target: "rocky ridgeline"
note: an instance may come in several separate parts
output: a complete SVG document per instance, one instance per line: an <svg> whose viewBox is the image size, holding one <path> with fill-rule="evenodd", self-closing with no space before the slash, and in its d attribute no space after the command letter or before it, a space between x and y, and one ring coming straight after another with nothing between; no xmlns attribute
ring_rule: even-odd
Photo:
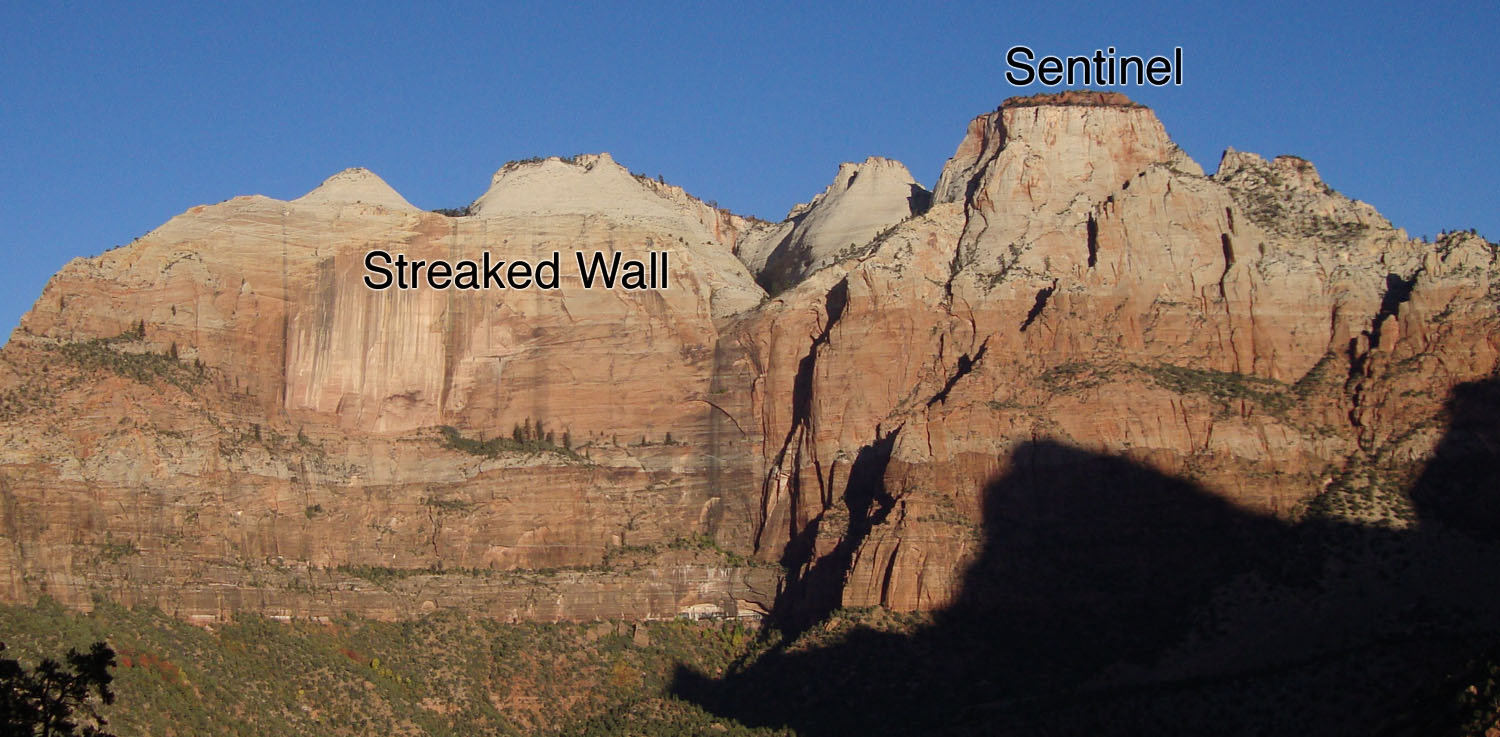
<svg viewBox="0 0 1500 737"><path fill-rule="evenodd" d="M930 193L894 160L844 164L825 191L775 224L735 216L599 155L508 164L461 217L419 211L371 172L351 168L292 202L254 196L191 209L129 245L65 266L0 352L0 597L24 601L43 593L84 608L98 595L208 621L243 610L305 618L352 612L386 619L453 607L514 620L756 615L776 607L804 617L844 604L932 610L949 605L985 540L985 490L1042 448L1064 447L1128 461L1193 483L1248 514L1288 519L1331 493L1370 491L1339 514L1397 528L1410 523L1411 506L1390 490L1417 472L1441 437L1449 391L1497 370L1496 246L1468 233L1413 241L1368 207L1328 189L1307 161L1230 152L1210 176L1173 144L1151 111L1113 93L1017 98L974 120ZM669 291L517 291L370 290L361 282L364 254L377 247L419 258L534 258L554 250L672 251Z"/></svg>

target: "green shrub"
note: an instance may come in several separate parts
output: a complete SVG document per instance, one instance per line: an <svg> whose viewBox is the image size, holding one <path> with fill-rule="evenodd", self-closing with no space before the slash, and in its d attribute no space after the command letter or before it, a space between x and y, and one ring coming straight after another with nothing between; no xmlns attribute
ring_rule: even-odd
<svg viewBox="0 0 1500 737"><path fill-rule="evenodd" d="M564 433L564 446L554 443L551 433L541 436L533 435L529 419L525 425L515 425L511 438L499 437L486 440L465 437L459 430L451 426L442 426L438 428L445 446L469 454L488 457L496 457L504 453L552 453L578 462L587 460L569 448L570 438ZM540 431L542 422L538 421L535 428Z"/></svg>
<svg viewBox="0 0 1500 737"><path fill-rule="evenodd" d="M117 349L116 344L136 342L142 339L144 328L141 326L114 338L94 339L65 343L54 349L84 371L105 370L148 386L158 381L164 381L187 391L207 378L207 371L201 362L189 364L176 357L173 350L164 353L128 351Z"/></svg>
<svg viewBox="0 0 1500 737"><path fill-rule="evenodd" d="M1283 413L1292 406L1292 400L1287 385L1278 381L1252 375L1206 369L1196 369L1167 364L1160 364L1153 366L1134 366L1150 376L1159 386L1181 394L1199 394L1224 403L1243 400L1253 402L1273 413Z"/></svg>

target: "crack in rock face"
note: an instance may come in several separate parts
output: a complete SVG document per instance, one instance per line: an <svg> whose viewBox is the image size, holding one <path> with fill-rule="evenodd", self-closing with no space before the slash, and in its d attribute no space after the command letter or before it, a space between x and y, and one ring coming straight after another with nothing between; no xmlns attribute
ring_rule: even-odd
<svg viewBox="0 0 1500 737"><path fill-rule="evenodd" d="M1141 478L1188 480L1193 494L1278 524L1310 514L1404 530L1421 522L1406 490L1439 450L1471 457L1485 442L1444 440L1456 391L1497 371L1497 247L1469 232L1413 241L1367 206L1329 189L1309 161L1228 151L1211 177L1177 148L1150 110L1113 95L1069 94L1012 100L972 120L931 192L897 162L877 157L841 165L827 188L774 224L737 216L661 180L634 175L606 154L512 162L468 207L423 213L370 171L350 168L295 201L248 196L190 210L129 245L63 267L0 353L0 513L5 600L26 601L43 592L70 606L90 607L94 591L215 621L245 610L399 618L421 614L424 601L507 619L671 618L682 612L771 613L797 632L844 606L942 613L961 603L995 524L1014 533L1015 553L1035 556L1048 527L1089 515L1082 500L1067 510L1040 496L1072 471L1023 454L1031 451ZM370 248L450 262L488 252L512 262L573 249L641 255L670 250L670 288L632 293L565 282L555 291L368 290L358 279ZM1431 508L1465 510L1464 486L1447 477ZM1019 491L996 521L986 495L1000 481Z"/></svg>

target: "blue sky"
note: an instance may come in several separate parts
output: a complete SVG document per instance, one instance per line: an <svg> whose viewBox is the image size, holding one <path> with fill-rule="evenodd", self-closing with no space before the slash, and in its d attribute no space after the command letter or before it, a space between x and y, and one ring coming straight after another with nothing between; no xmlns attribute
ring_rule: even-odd
<svg viewBox="0 0 1500 737"><path fill-rule="evenodd" d="M1415 236L1471 227L1500 240L1497 48L1500 2L1247 3L1238 11L1203 3L769 3L747 12L727 3L550 4L547 10L507 9L504 3L260 3L220 9L215 3L8 3L0 13L0 217L0 335L7 334L61 264L129 241L192 206L250 193L293 198L349 165L372 168L420 208L462 206L478 196L504 161L531 156L606 151L632 170L657 175L736 211L775 219L828 184L840 162L879 154L901 160L930 187L970 119L1012 95L1044 90L1012 88L1004 79L1006 49L1024 43L1042 54L1087 54L1102 46L1146 56L1184 47L1183 87L1120 89L1155 110L1177 142L1210 171L1225 146L1272 155L1289 152L1313 160L1332 187L1369 203Z"/></svg>

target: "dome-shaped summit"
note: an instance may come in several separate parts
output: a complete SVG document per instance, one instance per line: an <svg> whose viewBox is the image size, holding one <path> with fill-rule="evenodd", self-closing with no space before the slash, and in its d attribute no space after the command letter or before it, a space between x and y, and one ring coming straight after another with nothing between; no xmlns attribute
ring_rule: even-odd
<svg viewBox="0 0 1500 737"><path fill-rule="evenodd" d="M377 175L367 169L355 167L344 170L328 178L318 187L293 202L304 204L371 204L396 210L417 211L407 200Z"/></svg>

